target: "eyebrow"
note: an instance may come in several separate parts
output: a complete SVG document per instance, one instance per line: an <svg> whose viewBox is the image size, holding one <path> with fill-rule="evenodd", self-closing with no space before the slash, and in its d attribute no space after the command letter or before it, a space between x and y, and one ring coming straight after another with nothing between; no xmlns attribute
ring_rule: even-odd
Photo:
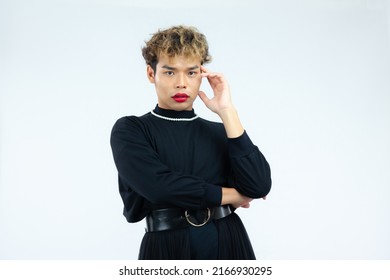
<svg viewBox="0 0 390 280"><path fill-rule="evenodd" d="M164 65L160 68L163 68L169 70L176 70L177 68L166 65ZM195 65L196 66L189 67L188 70L194 70L199 68L199 66Z"/></svg>

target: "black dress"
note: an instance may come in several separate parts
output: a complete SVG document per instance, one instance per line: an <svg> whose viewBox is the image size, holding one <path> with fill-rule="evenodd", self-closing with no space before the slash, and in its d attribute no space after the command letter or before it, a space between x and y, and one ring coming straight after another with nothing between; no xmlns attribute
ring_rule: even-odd
<svg viewBox="0 0 390 280"><path fill-rule="evenodd" d="M253 198L259 198L267 195L271 187L270 169L266 160L259 150L251 141L246 132L238 138L227 138L223 124L205 120L196 116L194 111L177 111L161 109L157 106L153 111L140 117L123 117L116 122L111 132L111 145L115 162L118 172L119 189L124 205L124 214L128 222L137 222L143 219L151 210L174 207L191 210L203 209L220 205L222 194L221 187L234 187L243 195ZM249 238L239 217L234 213L225 218L211 222L204 226L170 231L150 232L145 234L140 248L139 259L254 259L255 257Z"/></svg>

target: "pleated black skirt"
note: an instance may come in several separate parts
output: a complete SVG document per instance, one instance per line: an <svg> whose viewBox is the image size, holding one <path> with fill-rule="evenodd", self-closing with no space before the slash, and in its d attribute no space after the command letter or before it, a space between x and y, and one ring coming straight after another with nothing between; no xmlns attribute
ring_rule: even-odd
<svg viewBox="0 0 390 280"><path fill-rule="evenodd" d="M255 260L255 255L249 237L241 220L236 213L232 214L224 218L209 223L202 227L190 227L178 230L154 232L147 232L144 236L140 247L139 260L179 260L202 259L237 260Z"/></svg>

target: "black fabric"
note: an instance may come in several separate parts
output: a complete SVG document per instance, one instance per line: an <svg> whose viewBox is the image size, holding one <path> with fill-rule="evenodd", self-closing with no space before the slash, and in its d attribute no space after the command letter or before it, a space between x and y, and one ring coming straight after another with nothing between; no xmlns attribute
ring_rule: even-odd
<svg viewBox="0 0 390 280"><path fill-rule="evenodd" d="M141 243L139 255L138 259L143 260L191 260L190 240L189 233L189 228L171 231L150 232L146 232Z"/></svg>
<svg viewBox="0 0 390 280"><path fill-rule="evenodd" d="M111 135L111 145L115 162L118 172L119 189L124 205L124 214L128 222L137 222L143 219L151 210L174 207L189 210L211 208L220 205L222 196L221 187L234 187L240 192L248 197L257 198L263 197L270 191L271 185L270 168L265 158L259 150L252 142L245 131L240 137L232 139L227 138L223 124L209 121L199 118L194 119L195 111L178 111L166 110L156 107L154 111L156 115L148 113L140 117L131 116L119 119L114 125ZM161 257L170 259L175 253L176 249L181 252L180 257L191 258L185 251L191 246L189 229L184 229L170 234L160 232L146 233L141 247L140 258L146 258L150 255L150 248L159 248L170 252L156 252ZM243 225L234 230L229 230L231 238L236 238L246 236ZM215 224L217 231L209 230L215 238L217 232L221 243L221 235L227 237L221 232L219 219ZM229 221L234 225L238 224L236 220L228 217L220 220ZM175 236L175 246L171 247L166 244L173 240L171 236ZM251 251L249 239L245 244L246 248ZM223 246L219 243L218 247L220 252ZM158 116L171 118L169 121Z"/></svg>
<svg viewBox="0 0 390 280"><path fill-rule="evenodd" d="M241 220L235 212L224 219L216 220L217 229L218 229L219 253L218 259L229 260L255 260L255 255L248 235Z"/></svg>
<svg viewBox="0 0 390 280"><path fill-rule="evenodd" d="M222 219L216 220L203 227L191 227L184 229L172 231L151 232L147 232L142 241L139 256L139 260L188 260L192 259L213 260L252 260L256 259L250 240L241 220L236 213L232 214Z"/></svg>
<svg viewBox="0 0 390 280"><path fill-rule="evenodd" d="M189 227L190 245L190 253L191 259L211 260L218 259L218 251L219 247L218 236L218 230L216 226L214 221L200 227L195 227L191 226Z"/></svg>

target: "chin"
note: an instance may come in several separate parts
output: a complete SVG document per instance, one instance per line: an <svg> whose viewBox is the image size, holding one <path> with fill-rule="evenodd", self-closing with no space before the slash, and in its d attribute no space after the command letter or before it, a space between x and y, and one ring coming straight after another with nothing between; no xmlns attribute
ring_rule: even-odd
<svg viewBox="0 0 390 280"><path fill-rule="evenodd" d="M186 102L182 103L176 103L171 106L172 110L180 111L187 110L192 110L193 107L193 103L189 103Z"/></svg>

